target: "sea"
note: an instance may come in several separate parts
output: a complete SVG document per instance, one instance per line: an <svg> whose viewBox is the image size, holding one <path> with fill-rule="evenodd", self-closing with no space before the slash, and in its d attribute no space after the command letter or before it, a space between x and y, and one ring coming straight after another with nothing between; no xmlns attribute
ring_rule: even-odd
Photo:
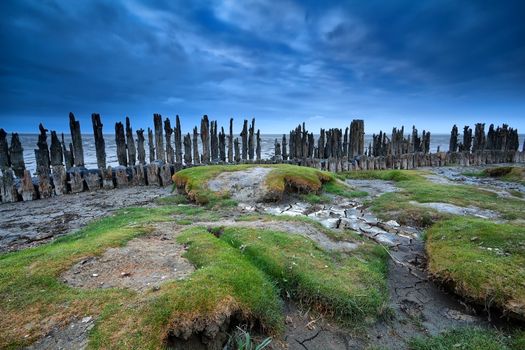
<svg viewBox="0 0 525 350"><path fill-rule="evenodd" d="M27 169L34 173L36 167L34 151L37 147L38 134L19 134L20 139L24 150L24 158ZM82 134L85 164L87 168L97 168L96 157L96 153L94 141L94 136L91 134ZM282 134L266 134L261 136L261 155L263 159L270 159L274 154L274 145L276 138L280 142L282 138ZM109 134L104 135L106 147L106 157L107 165L112 166L118 165L116 153L116 148L115 135ZM431 134L430 147L431 152L436 152L438 148L442 151L448 151L450 134ZM366 148L372 142L372 135L365 134L365 142ZM67 145L71 142L71 137L68 133L63 135ZM144 148L146 148L146 159L149 159L147 140ZM519 137L521 145L525 136L521 133ZM316 142L319 135L314 135ZM48 136L48 143L50 146L50 136ZM8 142L10 142L10 137L8 134ZM199 148L201 146L199 140ZM458 139L461 140L461 135Z"/></svg>

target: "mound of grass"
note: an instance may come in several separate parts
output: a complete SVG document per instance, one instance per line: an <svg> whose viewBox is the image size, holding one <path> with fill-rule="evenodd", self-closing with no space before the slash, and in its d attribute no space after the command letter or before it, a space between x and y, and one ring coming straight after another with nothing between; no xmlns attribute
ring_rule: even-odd
<svg viewBox="0 0 525 350"><path fill-rule="evenodd" d="M387 295L385 282L386 266L386 258L384 250L370 244L365 244L350 255L331 254L319 249L311 240L298 236L271 230L229 227L224 229L220 239L240 249L247 258L256 266L270 276L281 289L283 295L289 295L342 322L354 326L362 325L373 321L382 315L386 308Z"/></svg>
<svg viewBox="0 0 525 350"><path fill-rule="evenodd" d="M177 188L185 192L191 201L201 204L208 204L229 198L230 193L218 193L210 191L207 186L207 182L223 172L229 172L245 170L255 167L268 167L272 168L266 179L266 185L269 190L269 199L274 200L280 199L286 191L292 191L306 194L311 193L318 193L325 182L333 181L334 178L332 174L311 168L284 164L272 165L255 165L244 164L240 165L229 165L223 166L219 165L195 167L182 170L173 175L173 180Z"/></svg>
<svg viewBox="0 0 525 350"><path fill-rule="evenodd" d="M90 345L96 348L103 348L111 344L110 348L147 348L158 349L174 338L186 338L192 334L217 332L225 321L230 318L234 321L257 325L270 334L279 334L283 329L282 303L279 298L278 291L273 282L262 272L245 259L239 251L223 241L218 239L202 227L188 228L177 240L189 246L186 256L198 269L189 279L178 282L166 282L157 293L151 293L140 303L130 306L117 307L103 315L95 328Z"/></svg>
<svg viewBox="0 0 525 350"><path fill-rule="evenodd" d="M466 328L453 329L429 338L415 338L410 341L409 346L410 350L454 350L458 349L465 350L507 350L518 349L513 341L494 331L479 328L465 327Z"/></svg>
<svg viewBox="0 0 525 350"><path fill-rule="evenodd" d="M503 181L514 182L525 184L525 168L521 167L506 166L496 167L487 168L481 171L475 172L465 172L461 174L465 176L480 177L488 177L497 178Z"/></svg>
<svg viewBox="0 0 525 350"><path fill-rule="evenodd" d="M461 217L456 217L436 223L426 234L426 248L428 256L428 268L430 273L438 279L452 286L457 293L471 300L486 306L493 306L521 318L525 318L525 226L509 224L497 224L481 219Z"/></svg>
<svg viewBox="0 0 525 350"><path fill-rule="evenodd" d="M330 193L351 199L358 197L364 197L368 196L368 192L364 191L354 191L350 189L348 185L345 184L338 181L331 181L323 184L323 190L328 193Z"/></svg>

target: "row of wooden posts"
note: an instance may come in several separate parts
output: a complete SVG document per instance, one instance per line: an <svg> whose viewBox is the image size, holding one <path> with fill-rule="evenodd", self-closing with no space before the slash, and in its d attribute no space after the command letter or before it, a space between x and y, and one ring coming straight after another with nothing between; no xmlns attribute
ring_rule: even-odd
<svg viewBox="0 0 525 350"><path fill-rule="evenodd" d="M18 134L12 133L9 147L6 132L0 128L0 194L2 202L24 201L64 194L140 185L150 185L163 186L171 184L173 173L185 167L210 164L267 163L287 163L313 167L331 171L343 171L369 169L410 169L422 166L440 166L454 164L469 165L490 164L506 162L523 162L525 150L518 152L519 143L517 130L504 125L495 129L492 124L486 136L483 124L476 124L474 138L468 125L464 130L463 142L458 142L458 130L456 125L452 128L449 152L430 153L430 132L423 131L421 137L414 126L411 134L405 139L404 128L394 128L390 138L383 132L373 135L373 142L365 149L363 120L353 120L345 130L336 128L321 131L316 141L313 132L308 131L304 123L290 132L288 138L284 135L275 141L274 155L268 159L262 160L260 130L255 131L255 119L245 120L239 137L233 137L233 119L229 120L228 135L222 126L219 132L217 121L210 121L206 115L201 119L200 128L194 127L193 132L183 135L178 115L173 129L169 118L163 120L160 114L153 114L154 129L147 129L149 164L147 163L144 129L137 130L135 140L130 120L126 118L125 125L120 122L115 123L115 137L118 167L107 167L103 126L99 114L92 114L92 121L97 163L97 169L86 169L79 121L70 112L69 119L71 142L66 144L63 133L60 140L55 131L51 131L51 143L48 148L46 128L40 123L37 146L35 150L36 166L35 178L25 167L22 146Z"/></svg>

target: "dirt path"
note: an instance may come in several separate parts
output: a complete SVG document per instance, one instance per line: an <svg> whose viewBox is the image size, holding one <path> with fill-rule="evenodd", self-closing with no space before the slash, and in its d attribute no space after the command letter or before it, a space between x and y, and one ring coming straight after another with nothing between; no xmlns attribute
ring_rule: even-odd
<svg viewBox="0 0 525 350"><path fill-rule="evenodd" d="M94 219L107 215L115 210L130 206L149 206L158 197L167 195L172 192L170 187L161 188L157 187L145 186L141 187L133 187L122 189L104 190L93 192L85 192L46 199L33 201L0 204L0 253L7 251L13 251L48 242L59 236L75 231Z"/></svg>

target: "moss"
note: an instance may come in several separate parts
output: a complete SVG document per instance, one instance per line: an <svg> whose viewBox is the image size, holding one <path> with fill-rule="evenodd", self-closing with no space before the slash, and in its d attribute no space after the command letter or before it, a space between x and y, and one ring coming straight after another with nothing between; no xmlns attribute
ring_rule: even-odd
<svg viewBox="0 0 525 350"><path fill-rule="evenodd" d="M486 306L493 306L525 318L525 226L509 224L497 224L481 219L461 217L456 217L438 223L426 232L426 247L428 255L428 268L430 273L438 279L453 286L456 292L471 300Z"/></svg>
<svg viewBox="0 0 525 350"><path fill-rule="evenodd" d="M432 337L412 339L409 344L409 350L454 350L458 349L467 350L509 350L513 349L512 341L495 331L478 328L468 327L463 328L453 329Z"/></svg>
<svg viewBox="0 0 525 350"><path fill-rule="evenodd" d="M385 278L386 270L386 257L383 250L376 246L371 249L365 244L350 255L331 254L319 249L311 240L279 231L229 227L224 229L220 239L231 244L242 251L244 255L256 266L270 276L281 289L282 295L289 295L313 307L318 311L327 314L344 323L354 326L372 322L382 315L386 307L387 298Z"/></svg>

